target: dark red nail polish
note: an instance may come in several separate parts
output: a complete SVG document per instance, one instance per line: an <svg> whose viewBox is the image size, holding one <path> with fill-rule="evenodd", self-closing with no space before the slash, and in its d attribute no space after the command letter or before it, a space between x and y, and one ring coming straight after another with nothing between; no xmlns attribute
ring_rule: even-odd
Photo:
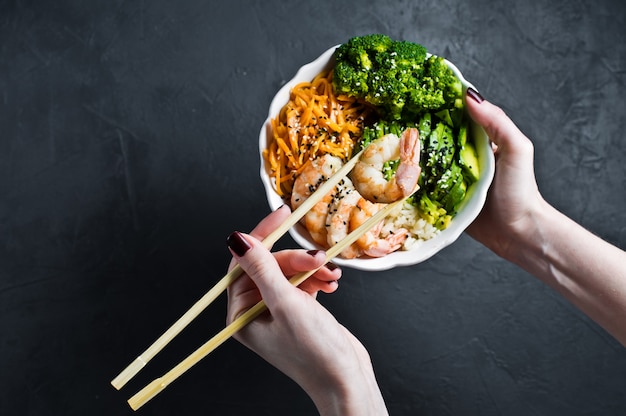
<svg viewBox="0 0 626 416"><path fill-rule="evenodd" d="M310 255L314 257L322 250L310 250L306 252Z"/></svg>
<svg viewBox="0 0 626 416"><path fill-rule="evenodd" d="M337 269L338 267L337 265L331 262L330 262L325 265L328 270L333 271Z"/></svg>
<svg viewBox="0 0 626 416"><path fill-rule="evenodd" d="M467 90L467 96L468 96L478 103L482 103L484 100L483 96L477 91L473 88L469 87Z"/></svg>
<svg viewBox="0 0 626 416"><path fill-rule="evenodd" d="M227 241L228 246L237 256L242 257L252 246L248 243L240 232L234 232L228 236Z"/></svg>

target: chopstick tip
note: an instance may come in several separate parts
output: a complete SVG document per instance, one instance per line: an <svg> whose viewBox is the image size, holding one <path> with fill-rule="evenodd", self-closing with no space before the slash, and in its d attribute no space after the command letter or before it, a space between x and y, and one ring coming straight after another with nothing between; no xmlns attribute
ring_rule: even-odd
<svg viewBox="0 0 626 416"><path fill-rule="evenodd" d="M162 378L157 378L147 385L133 396L127 401L132 410L136 411L154 397L168 385L162 382Z"/></svg>
<svg viewBox="0 0 626 416"><path fill-rule="evenodd" d="M119 390L129 381L146 365L146 361L145 361L140 357L138 357L129 365L116 377L111 381L111 384L115 389Z"/></svg>

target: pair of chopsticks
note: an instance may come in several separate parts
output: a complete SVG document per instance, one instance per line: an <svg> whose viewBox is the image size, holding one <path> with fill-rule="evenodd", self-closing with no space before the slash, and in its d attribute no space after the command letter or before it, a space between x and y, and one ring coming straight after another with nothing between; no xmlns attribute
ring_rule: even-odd
<svg viewBox="0 0 626 416"><path fill-rule="evenodd" d="M148 348L120 373L111 383L118 391L131 379L157 354L177 335L210 304L233 282L243 273L241 266L237 265L216 284ZM351 159L330 178L319 186L315 193L307 199L287 218L283 224L271 233L263 240L263 244L268 248L272 246L320 200L327 194L351 171L358 161L362 153L362 151Z"/></svg>
<svg viewBox="0 0 626 416"><path fill-rule="evenodd" d="M265 303L260 301L169 371L162 376L154 380L130 398L128 402L132 409L136 410L153 398L172 382L228 339L234 334L253 320L266 309ZM221 293L242 274L241 266L237 265L228 273L199 300L150 346L119 374L111 383L118 391L131 379L180 332L194 319ZM325 182L298 208L289 216L283 224L271 233L263 240L263 244L269 248L307 213L316 203L333 189L352 169L361 157L362 151L344 165L330 178ZM326 264L330 261L383 219L394 209L403 203L405 198L384 207L341 241L326 251ZM298 286L318 270L318 269L294 275L290 280L293 285Z"/></svg>

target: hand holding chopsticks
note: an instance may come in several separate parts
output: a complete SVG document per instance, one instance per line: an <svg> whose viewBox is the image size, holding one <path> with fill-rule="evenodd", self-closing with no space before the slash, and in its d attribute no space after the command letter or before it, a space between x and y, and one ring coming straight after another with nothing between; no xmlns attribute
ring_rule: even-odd
<svg viewBox="0 0 626 416"><path fill-rule="evenodd" d="M160 378L156 379L136 394L128 401L133 409L139 408L177 378L242 328L253 320L266 309L265 303L261 301L240 316L234 321L184 360ZM242 274L242 268L237 265L194 305L143 353L139 356L110 383L118 390L140 371L144 366L221 293ZM363 151L354 157L343 166L330 178L320 185L314 193L297 209L288 218L284 223L265 238L263 243L268 249L285 233L303 217L313 206L333 189L353 168L357 163ZM327 251L324 264L330 261L376 225L393 210L403 204L410 194L400 200L385 206L342 240ZM298 286L316 272L320 268L299 274L290 279L291 284Z"/></svg>
<svg viewBox="0 0 626 416"><path fill-rule="evenodd" d="M234 281L242 274L241 268L237 265L200 299L164 333L117 376L111 383L118 391L131 379L178 334L205 309ZM315 193L293 212L281 226L277 228L263 240L264 245L269 248L275 243L310 210L314 205L334 188L352 169L362 155L362 151L351 159L330 178L318 187Z"/></svg>
<svg viewBox="0 0 626 416"><path fill-rule="evenodd" d="M128 400L129 404L134 410L138 409L168 386L172 382L219 346L239 330L251 322L266 309L265 301L261 301L241 315L225 328L164 375L154 380ZM328 263L346 248L352 244L366 232L370 230L391 212L404 202L406 198L387 205L346 237L327 251L325 260L322 265ZM318 269L298 274L289 280L292 285L297 286L314 274Z"/></svg>

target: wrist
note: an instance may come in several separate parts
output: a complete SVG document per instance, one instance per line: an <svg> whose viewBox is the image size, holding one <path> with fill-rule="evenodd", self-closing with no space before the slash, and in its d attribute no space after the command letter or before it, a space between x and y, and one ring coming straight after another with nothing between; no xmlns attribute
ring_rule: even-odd
<svg viewBox="0 0 626 416"><path fill-rule="evenodd" d="M368 357L368 361L362 361L349 370L340 370L331 376L329 380L320 380L315 387L307 391L315 404L320 414L324 416L353 416L370 416L388 415L386 407L371 364Z"/></svg>
<svg viewBox="0 0 626 416"><path fill-rule="evenodd" d="M569 239L574 238L579 234L571 234L581 229L578 225L547 202L543 198L539 197L536 204L532 204L522 230L512 236L511 243L504 258L519 266L553 288L557 288L558 282L560 273L568 262L569 250L564 250L568 253L563 253L563 247Z"/></svg>
<svg viewBox="0 0 626 416"><path fill-rule="evenodd" d="M529 264L532 264L545 258L544 254L549 240L547 237L546 232L550 224L554 224L560 214L557 210L544 200L540 194L537 194L533 201L527 204L527 209L524 215L516 223L511 225L509 232L502 238L506 239L499 244L500 250L495 253L501 257L526 269Z"/></svg>

